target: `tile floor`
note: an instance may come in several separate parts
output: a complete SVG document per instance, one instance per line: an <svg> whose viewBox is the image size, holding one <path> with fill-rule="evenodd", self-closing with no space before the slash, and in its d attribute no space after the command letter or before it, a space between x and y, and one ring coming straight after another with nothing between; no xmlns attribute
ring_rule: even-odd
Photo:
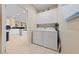
<svg viewBox="0 0 79 59"><path fill-rule="evenodd" d="M27 43L27 38L26 40L27 36L27 35L24 34L23 36L17 35L10 35L10 39L6 44L6 54L56 54L57 52L44 48L36 45L31 44L31 46L28 46ZM26 34L27 34L27 33L26 32Z"/></svg>

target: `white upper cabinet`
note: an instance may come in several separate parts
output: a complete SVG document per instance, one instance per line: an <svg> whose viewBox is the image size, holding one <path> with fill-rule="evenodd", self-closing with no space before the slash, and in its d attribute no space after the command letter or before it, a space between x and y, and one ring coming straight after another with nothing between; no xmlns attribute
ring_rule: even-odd
<svg viewBox="0 0 79 59"><path fill-rule="evenodd" d="M57 21L57 8L53 9L43 12L37 14L36 23L38 24L51 23L56 23Z"/></svg>

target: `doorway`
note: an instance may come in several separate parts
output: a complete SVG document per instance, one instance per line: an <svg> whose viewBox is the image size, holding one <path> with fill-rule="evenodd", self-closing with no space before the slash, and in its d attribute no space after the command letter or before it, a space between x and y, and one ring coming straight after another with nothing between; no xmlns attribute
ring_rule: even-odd
<svg viewBox="0 0 79 59"><path fill-rule="evenodd" d="M19 53L20 49L25 48L27 44L27 11L24 9L20 7L22 6L18 5L14 5L10 4L12 5L7 4L6 6L5 4L6 14L6 26L7 26L11 27L8 29L6 29L6 53ZM7 33L8 33L8 34L7 35Z"/></svg>

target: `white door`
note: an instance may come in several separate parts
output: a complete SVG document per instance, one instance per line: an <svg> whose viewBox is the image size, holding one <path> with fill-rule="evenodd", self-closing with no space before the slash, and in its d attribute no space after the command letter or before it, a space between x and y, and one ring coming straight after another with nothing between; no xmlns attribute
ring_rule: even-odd
<svg viewBox="0 0 79 59"><path fill-rule="evenodd" d="M49 48L57 50L57 32L56 31L50 32L51 31L47 31L43 32L44 45L45 46Z"/></svg>
<svg viewBox="0 0 79 59"><path fill-rule="evenodd" d="M43 45L43 39L42 36L43 38L42 34L43 35L41 31L33 31L33 43L40 44L38 45Z"/></svg>

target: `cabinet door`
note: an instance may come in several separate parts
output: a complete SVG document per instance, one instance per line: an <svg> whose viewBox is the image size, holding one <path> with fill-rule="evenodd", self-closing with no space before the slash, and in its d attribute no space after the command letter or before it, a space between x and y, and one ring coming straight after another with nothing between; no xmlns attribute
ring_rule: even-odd
<svg viewBox="0 0 79 59"><path fill-rule="evenodd" d="M43 44L42 32L40 31L33 31L33 42L40 45L44 45Z"/></svg>
<svg viewBox="0 0 79 59"><path fill-rule="evenodd" d="M51 32L43 32L44 45L45 46L49 48L57 50L57 32L55 31Z"/></svg>

